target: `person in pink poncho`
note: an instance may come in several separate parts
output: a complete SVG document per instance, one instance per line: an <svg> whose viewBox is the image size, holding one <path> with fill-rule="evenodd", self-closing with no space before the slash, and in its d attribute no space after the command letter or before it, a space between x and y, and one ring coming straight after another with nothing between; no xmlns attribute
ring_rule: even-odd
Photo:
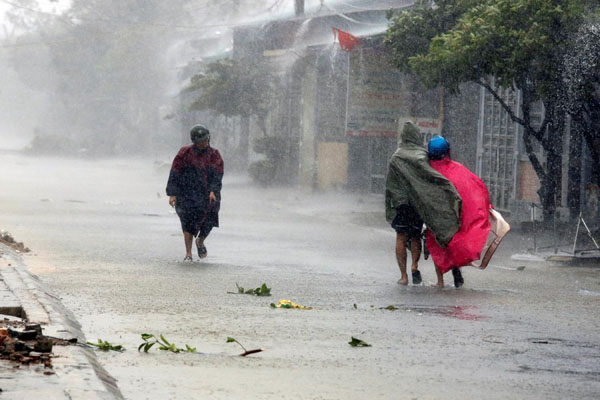
<svg viewBox="0 0 600 400"><path fill-rule="evenodd" d="M472 262L480 259L481 252L486 244L490 230L489 213L490 204L488 191L483 181L463 165L450 159L450 147L447 141L441 136L433 136L428 145L428 153L431 167L443 175L454 185L462 200L461 226L459 230L452 238L447 247L443 248L437 243L434 234L428 229L426 235L426 245L435 265L438 282L436 287L444 287L444 281L443 274L451 270L453 274L455 287L460 287L465 283L459 268L468 265Z"/></svg>

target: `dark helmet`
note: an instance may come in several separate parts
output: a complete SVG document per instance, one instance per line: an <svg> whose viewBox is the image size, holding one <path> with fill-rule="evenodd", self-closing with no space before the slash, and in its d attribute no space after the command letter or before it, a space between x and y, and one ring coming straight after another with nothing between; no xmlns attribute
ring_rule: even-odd
<svg viewBox="0 0 600 400"><path fill-rule="evenodd" d="M208 129L202 125L196 125L194 126L193 126L190 132L190 136L191 140L193 143L197 143L205 140L209 138L210 137L210 133Z"/></svg>
<svg viewBox="0 0 600 400"><path fill-rule="evenodd" d="M436 135L428 142L428 154L429 158L435 160L439 160L445 157L448 153L450 149L450 146L446 139L440 136Z"/></svg>

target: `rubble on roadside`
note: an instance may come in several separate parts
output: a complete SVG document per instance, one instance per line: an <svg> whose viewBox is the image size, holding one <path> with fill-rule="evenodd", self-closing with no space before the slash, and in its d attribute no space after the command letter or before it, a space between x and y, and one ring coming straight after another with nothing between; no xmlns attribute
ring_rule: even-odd
<svg viewBox="0 0 600 400"><path fill-rule="evenodd" d="M23 366L36 365L44 368L39 371L46 375L50 375L54 374L52 367L52 349L54 345L63 344L71 344L60 339L44 336L42 332L42 328L40 324L30 323L23 319L7 315L0 315L0 360L6 360L12 363L14 368L20 368Z"/></svg>
<svg viewBox="0 0 600 400"><path fill-rule="evenodd" d="M13 238L11 234L6 231L2 230L0 230L0 243L2 243L10 247L20 253L26 253L30 252L30 249L24 246L23 242L18 242Z"/></svg>

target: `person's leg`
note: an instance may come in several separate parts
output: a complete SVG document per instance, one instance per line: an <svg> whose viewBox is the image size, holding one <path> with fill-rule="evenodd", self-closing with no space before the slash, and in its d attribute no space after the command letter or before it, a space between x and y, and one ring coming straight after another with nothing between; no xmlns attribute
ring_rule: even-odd
<svg viewBox="0 0 600 400"><path fill-rule="evenodd" d="M444 287L444 281L443 274L437 265L435 265L435 267L437 278L437 283L435 286L435 287L442 288Z"/></svg>
<svg viewBox="0 0 600 400"><path fill-rule="evenodd" d="M418 285L422 283L422 278L419 270L418 269L418 263L420 258L421 252L421 241L420 234L416 233L412 233L410 242L411 260L411 268L412 282L414 285Z"/></svg>
<svg viewBox="0 0 600 400"><path fill-rule="evenodd" d="M454 286L457 288L462 287L464 283L464 279L461 272L459 268L453 268L452 271L453 276L454 280Z"/></svg>
<svg viewBox="0 0 600 400"><path fill-rule="evenodd" d="M204 240L206 239L206 236L202 236L202 234L199 234L196 239L196 245L198 250L198 254L199 258L203 258L207 257L207 252L206 248L204 244Z"/></svg>
<svg viewBox="0 0 600 400"><path fill-rule="evenodd" d="M199 231L198 235L196 239L196 245L198 249L198 253L200 258L205 258L207 255L206 247L204 243L205 240L208 236L214 224L210 221L206 221L202 226Z"/></svg>
<svg viewBox="0 0 600 400"><path fill-rule="evenodd" d="M411 258L412 262L411 266L411 270L414 271L418 270L418 263L420 258L422 246L421 247L421 242L420 235L418 234L413 234L411 240Z"/></svg>
<svg viewBox="0 0 600 400"><path fill-rule="evenodd" d="M399 284L406 285L408 284L407 265L407 252L406 245L408 234L404 233L397 232L396 249L396 257L398 265L400 269L401 274L401 278L398 282Z"/></svg>
<svg viewBox="0 0 600 400"><path fill-rule="evenodd" d="M184 237L184 242L186 250L186 255L184 261L192 261L192 246L194 235L193 233L190 233L194 230L190 228L191 224L189 211L184 208L176 206L176 211L180 221Z"/></svg>
<svg viewBox="0 0 600 400"><path fill-rule="evenodd" d="M183 232L185 245L186 251L186 258L192 258L192 246L194 235L191 233L187 232Z"/></svg>

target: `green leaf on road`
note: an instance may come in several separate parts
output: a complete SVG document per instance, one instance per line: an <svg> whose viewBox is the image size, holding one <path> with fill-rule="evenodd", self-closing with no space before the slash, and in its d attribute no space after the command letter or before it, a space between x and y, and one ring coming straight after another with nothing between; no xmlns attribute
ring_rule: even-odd
<svg viewBox="0 0 600 400"><path fill-rule="evenodd" d="M244 287L239 286L239 285L236 281L237 293L233 292L226 292L229 294L243 294L261 296L271 296L271 288L270 288L264 283L259 287L258 288L250 289L245 290Z"/></svg>
<svg viewBox="0 0 600 400"><path fill-rule="evenodd" d="M112 345L110 342L106 341L101 340L103 339L98 339L98 343L94 343L88 341L87 344L93 346L99 350L104 351L114 351L121 352L125 351L125 348L121 345Z"/></svg>
<svg viewBox="0 0 600 400"><path fill-rule="evenodd" d="M360 339L353 337L351 337L351 341L347 343L353 347L371 347L371 345L367 343Z"/></svg>

